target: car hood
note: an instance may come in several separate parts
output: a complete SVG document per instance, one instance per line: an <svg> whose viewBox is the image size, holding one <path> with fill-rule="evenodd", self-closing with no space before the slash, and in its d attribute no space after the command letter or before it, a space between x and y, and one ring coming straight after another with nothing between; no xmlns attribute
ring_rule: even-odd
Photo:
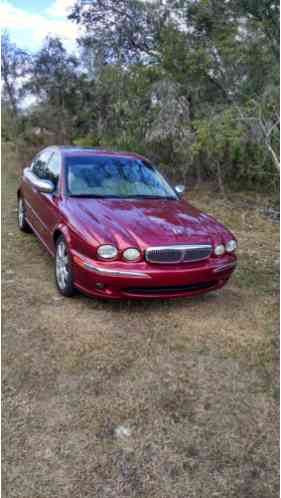
<svg viewBox="0 0 281 498"><path fill-rule="evenodd" d="M120 247L137 246L144 249L150 246L161 245L203 243L221 243L229 232L211 216L201 212L183 200L137 200L69 198L66 202L67 217L71 227L90 243L99 244L107 243L116 244Z"/></svg>

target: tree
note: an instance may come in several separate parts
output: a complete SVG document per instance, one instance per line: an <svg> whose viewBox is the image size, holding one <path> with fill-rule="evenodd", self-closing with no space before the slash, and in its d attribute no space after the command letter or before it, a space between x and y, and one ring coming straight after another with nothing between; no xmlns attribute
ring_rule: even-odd
<svg viewBox="0 0 281 498"><path fill-rule="evenodd" d="M34 56L32 69L29 81L25 84L25 89L34 96L36 97L36 106L37 122L55 133L57 140L63 143L70 141L72 133L83 98L83 78L79 76L78 68L79 64L77 58L67 53L61 42L58 38L47 38L42 49Z"/></svg>
<svg viewBox="0 0 281 498"><path fill-rule="evenodd" d="M30 64L30 56L24 51L18 48L15 44L11 42L8 32L4 32L1 37L1 77L3 82L2 93L2 98L13 114L15 116L17 115L19 110L20 100L22 93L22 83L29 70Z"/></svg>
<svg viewBox="0 0 281 498"><path fill-rule="evenodd" d="M90 4L77 2L69 18L81 26L79 43L80 49L79 59L68 54L59 39L49 38L39 52L32 57L25 78L8 77L4 84L5 106L13 116L17 113L16 121L24 123L24 140L33 136L28 127L44 130L43 137L53 142L111 146L124 149L132 149L149 156L163 166L167 172L185 179L192 174L198 178L215 178L223 191L225 183L259 184L271 185L279 165L279 57L279 6L276 0L147 0L96 0ZM24 108L20 96L27 90L34 104ZM6 49L7 68L15 58L15 50ZM21 62L15 66L22 70L26 65Z"/></svg>
<svg viewBox="0 0 281 498"><path fill-rule="evenodd" d="M277 62L279 63L280 51L280 2L277 0L233 0L234 4L234 8L236 8L240 14L245 15L252 27L252 31L263 33L268 43Z"/></svg>
<svg viewBox="0 0 281 498"><path fill-rule="evenodd" d="M97 55L97 59L103 64L114 63L135 63L145 59L152 60L157 59L159 54L157 48L159 31L162 20L165 16L165 9L161 8L162 1L156 2L146 3L140 0L97 0L86 8L81 2L77 2L68 18L85 27L86 35L80 39L80 43L93 49Z"/></svg>

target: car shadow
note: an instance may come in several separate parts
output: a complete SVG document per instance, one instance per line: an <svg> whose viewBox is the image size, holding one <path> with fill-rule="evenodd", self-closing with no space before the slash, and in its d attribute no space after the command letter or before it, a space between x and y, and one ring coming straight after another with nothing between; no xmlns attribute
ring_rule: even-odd
<svg viewBox="0 0 281 498"><path fill-rule="evenodd" d="M131 299L113 301L100 298L95 299L84 295L82 293L78 293L76 297L78 299L86 305L92 307L110 311L111 313L130 312L141 312L141 313L171 309L181 310L188 307L200 307L212 304L218 302L223 298L222 293L224 291L214 291L202 295L189 297L165 298L142 299L136 300L129 300Z"/></svg>

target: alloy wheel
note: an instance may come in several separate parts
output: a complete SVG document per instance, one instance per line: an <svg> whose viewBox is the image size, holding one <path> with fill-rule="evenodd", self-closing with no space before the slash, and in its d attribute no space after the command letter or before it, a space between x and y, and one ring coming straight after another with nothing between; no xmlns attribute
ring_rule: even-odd
<svg viewBox="0 0 281 498"><path fill-rule="evenodd" d="M57 246L56 261L56 274L58 285L61 290L65 290L68 284L69 280L70 271L69 270L69 261L67 249L65 242L62 239Z"/></svg>

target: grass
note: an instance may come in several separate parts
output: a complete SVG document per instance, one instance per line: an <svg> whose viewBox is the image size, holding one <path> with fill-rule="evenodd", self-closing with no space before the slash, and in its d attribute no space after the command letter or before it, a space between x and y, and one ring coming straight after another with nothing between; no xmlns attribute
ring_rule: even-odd
<svg viewBox="0 0 281 498"><path fill-rule="evenodd" d="M15 193L21 164L7 152L4 163L4 240L3 305L4 319L3 342L3 374L4 466L3 495L9 498L109 498L276 498L279 489L278 466L278 348L278 226L260 214L258 207L269 203L269 198L239 194L225 199L209 194L207 190L189 192L188 197L194 205L207 211L229 226L239 238L239 268L225 289L196 299L187 299L113 303L96 301L80 295L71 300L60 298L54 286L52 261L38 241L33 236L19 233L16 226Z"/></svg>

